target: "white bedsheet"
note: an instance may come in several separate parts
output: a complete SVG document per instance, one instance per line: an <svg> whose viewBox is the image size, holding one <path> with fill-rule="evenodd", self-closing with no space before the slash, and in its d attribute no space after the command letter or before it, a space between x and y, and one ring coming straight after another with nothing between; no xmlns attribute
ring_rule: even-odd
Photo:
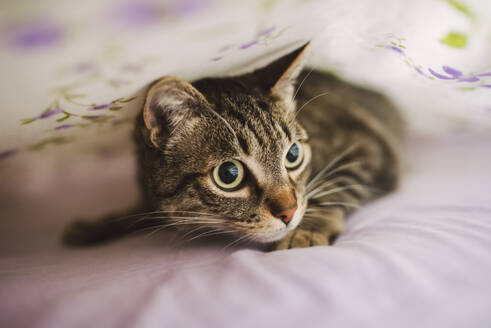
<svg viewBox="0 0 491 328"><path fill-rule="evenodd" d="M409 166L406 181L399 192L364 208L350 218L348 229L333 246L265 253L251 246L228 247L219 241L198 242L182 245L166 240L167 233L132 237L101 247L77 250L64 249L57 242L58 235L65 224L82 213L98 214L134 201L136 194L131 159L108 162L105 167L82 165L59 170L55 177L34 175L22 183L13 180L1 187L0 205L2 209L0 247L0 327L7 327L350 327L489 327L491 323L491 159L490 136L458 134L445 138L413 137L408 148Z"/></svg>

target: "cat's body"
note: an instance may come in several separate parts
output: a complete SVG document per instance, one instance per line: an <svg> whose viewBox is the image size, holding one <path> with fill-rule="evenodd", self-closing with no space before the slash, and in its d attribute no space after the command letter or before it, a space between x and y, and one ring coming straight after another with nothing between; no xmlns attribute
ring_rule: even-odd
<svg viewBox="0 0 491 328"><path fill-rule="evenodd" d="M78 223L67 232L64 240L72 245L101 242L142 227L168 225L190 231L217 233L229 232L243 238L272 243L276 249L328 244L331 239L341 232L346 215L355 208L396 188L399 177L399 160L397 154L403 125L397 113L384 97L374 92L352 86L317 71L300 71L299 59L305 49L300 48L262 69L239 77L202 79L191 84L176 78L162 78L149 89L145 106L136 123L135 136L139 161L139 178L142 191L142 202L134 211L135 216L124 219L111 217L94 223ZM136 214L154 212L144 219ZM311 171L314 178L306 183Z"/></svg>
<svg viewBox="0 0 491 328"><path fill-rule="evenodd" d="M313 150L312 163L312 172L317 173L336 157L340 155L350 147L354 146L360 148L366 157L360 159L361 169L373 173L372 186L391 192L398 184L400 164L399 154L404 133L404 123L398 112L386 98L379 93L344 82L329 74L316 71L304 70L299 77L300 82L306 77L305 81L297 96L297 108L307 104L298 115L299 123L309 132L309 143ZM346 155L345 159L357 157L358 150ZM358 181L358 183L369 183L369 181ZM379 167L372 172L369 168Z"/></svg>

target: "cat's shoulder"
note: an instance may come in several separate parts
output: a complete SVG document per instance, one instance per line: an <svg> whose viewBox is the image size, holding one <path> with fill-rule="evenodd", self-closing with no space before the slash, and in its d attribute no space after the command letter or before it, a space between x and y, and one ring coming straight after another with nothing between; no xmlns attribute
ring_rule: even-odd
<svg viewBox="0 0 491 328"><path fill-rule="evenodd" d="M309 69L305 69L301 73L298 79L298 93L297 100L299 109L306 104L311 108L302 111L303 115L308 115L308 113L321 112L326 115L351 116L355 115L354 111L362 111L366 116L374 119L381 123L397 135L401 134L405 126L403 118L392 102L384 95L378 91L343 80L330 72Z"/></svg>

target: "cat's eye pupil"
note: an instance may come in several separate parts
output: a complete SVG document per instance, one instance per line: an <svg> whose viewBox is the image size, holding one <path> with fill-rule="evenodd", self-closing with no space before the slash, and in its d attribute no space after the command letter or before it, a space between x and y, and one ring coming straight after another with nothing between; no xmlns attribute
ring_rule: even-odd
<svg viewBox="0 0 491 328"><path fill-rule="evenodd" d="M298 159L299 155L299 149L297 144L295 142L290 148L286 156L287 161L288 161L291 163L293 163Z"/></svg>
<svg viewBox="0 0 491 328"><path fill-rule="evenodd" d="M218 170L218 175L222 182L226 184L230 184L232 183L238 178L239 174L239 168L234 163L230 162L226 162L222 164L221 164Z"/></svg>
<svg viewBox="0 0 491 328"><path fill-rule="evenodd" d="M303 161L303 154L304 156L302 145L297 142L296 142L291 145L286 154L285 159L285 166L288 170L292 170L296 169L300 167Z"/></svg>
<svg viewBox="0 0 491 328"><path fill-rule="evenodd" d="M212 173L211 177L213 181L217 186L223 190L228 191L233 191L240 187L245 175L244 165L239 161L234 159L226 161L215 167Z"/></svg>

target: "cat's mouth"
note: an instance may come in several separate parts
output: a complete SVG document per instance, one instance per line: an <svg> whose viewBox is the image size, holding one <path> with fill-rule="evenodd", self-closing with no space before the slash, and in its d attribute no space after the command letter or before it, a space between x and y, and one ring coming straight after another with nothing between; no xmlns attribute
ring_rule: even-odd
<svg viewBox="0 0 491 328"><path fill-rule="evenodd" d="M302 219L305 213L307 206L307 200L305 199L298 207L291 221L287 224L276 218L271 218L267 229L259 231L254 231L251 238L258 242L264 243L268 243L277 241L281 239L286 236L289 232L293 230L298 226Z"/></svg>

